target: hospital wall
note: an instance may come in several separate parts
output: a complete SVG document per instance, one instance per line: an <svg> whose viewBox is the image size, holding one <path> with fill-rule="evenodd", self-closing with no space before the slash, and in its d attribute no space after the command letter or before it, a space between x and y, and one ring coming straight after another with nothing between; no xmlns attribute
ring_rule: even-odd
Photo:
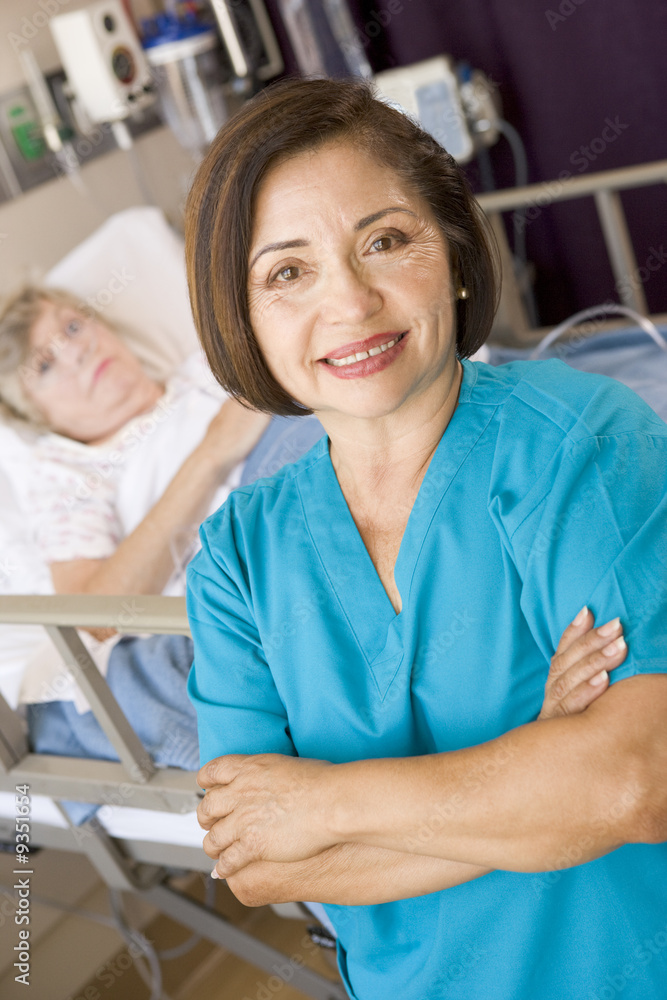
<svg viewBox="0 0 667 1000"><path fill-rule="evenodd" d="M89 162L80 173L89 194L81 195L66 177L57 177L10 201L0 203L0 296L8 293L27 280L36 281L69 250L92 232L112 213L145 202L128 158L122 151L114 151ZM194 169L194 163L167 128L157 128L137 139L135 148L142 171L146 178L152 200L163 209L171 222L180 227L184 200ZM31 25L44 19L34 16L43 9L36 0L3 0L0 4L0 94L24 84L24 79L11 37L25 31L26 17ZM42 69L49 72L59 67L59 59L47 26L38 27L30 43ZM149 0L134 0L133 9L137 17L149 13L154 9ZM64 12L86 5L84 0L60 1Z"/></svg>

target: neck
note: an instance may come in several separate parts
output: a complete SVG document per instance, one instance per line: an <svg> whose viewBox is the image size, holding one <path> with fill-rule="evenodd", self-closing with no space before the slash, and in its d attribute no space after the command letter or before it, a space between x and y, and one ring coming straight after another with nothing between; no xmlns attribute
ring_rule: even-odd
<svg viewBox="0 0 667 1000"><path fill-rule="evenodd" d="M145 377L137 387L120 410L112 428L106 431L100 437L85 442L92 445L104 444L110 440L128 423L133 419L153 409L165 391L165 386Z"/></svg>
<svg viewBox="0 0 667 1000"><path fill-rule="evenodd" d="M321 420L329 436L331 460L343 492L358 499L377 502L384 498L391 499L406 491L417 491L443 434L457 406L463 371L459 361L433 384L423 398L407 402L391 415L370 419L338 419L332 415L322 415Z"/></svg>

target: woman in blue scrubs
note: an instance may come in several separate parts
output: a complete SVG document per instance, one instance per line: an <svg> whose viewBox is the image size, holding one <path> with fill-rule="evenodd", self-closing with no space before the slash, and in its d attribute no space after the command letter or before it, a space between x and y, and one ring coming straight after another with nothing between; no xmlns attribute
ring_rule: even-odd
<svg viewBox="0 0 667 1000"><path fill-rule="evenodd" d="M495 304L494 262L483 220L452 158L409 119L374 99L363 83L291 80L258 96L221 132L198 173L188 204L186 239L193 313L213 371L225 386L253 407L283 414L316 413L328 433L304 458L237 492L201 527L202 549L189 570L189 616L196 649L189 690L197 710L205 796L200 811L207 851L238 897L251 904L304 898L322 901L337 932L341 973L351 997L364 1000L382 997L541 1000L661 997L667 970L667 427L636 395L611 379L574 372L558 361L513 363L496 369L468 360L487 336ZM562 675L580 682L563 702ZM541 711L546 684L558 707Z"/></svg>

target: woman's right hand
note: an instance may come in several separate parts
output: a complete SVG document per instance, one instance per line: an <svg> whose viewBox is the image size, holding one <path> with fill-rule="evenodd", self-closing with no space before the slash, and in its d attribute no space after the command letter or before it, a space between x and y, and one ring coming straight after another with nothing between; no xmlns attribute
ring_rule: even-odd
<svg viewBox="0 0 667 1000"><path fill-rule="evenodd" d="M201 446L211 457L214 462L219 461L225 469L230 468L244 460L259 441L270 422L271 415L249 409L231 397L224 402L215 417L211 420Z"/></svg>
<svg viewBox="0 0 667 1000"><path fill-rule="evenodd" d="M606 690L609 684L608 672L621 664L627 656L627 650L619 618L593 629L593 616L588 608L584 608L564 632L553 657L546 685L544 702L538 718L545 719L581 713Z"/></svg>

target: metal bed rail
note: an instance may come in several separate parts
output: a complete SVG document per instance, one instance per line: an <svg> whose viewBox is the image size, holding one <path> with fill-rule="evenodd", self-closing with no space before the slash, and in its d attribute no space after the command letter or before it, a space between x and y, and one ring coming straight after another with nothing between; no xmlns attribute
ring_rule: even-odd
<svg viewBox="0 0 667 1000"><path fill-rule="evenodd" d="M648 307L641 282L635 279L639 271L619 192L625 190L667 182L667 159L650 163L578 176L568 176L522 187L505 189L478 195L477 200L489 218L498 240L504 275L502 311L504 306L507 317L505 321L511 331L510 340L522 347L530 338L531 334L526 313L513 277L512 258L504 228L499 222L499 213L520 210L541 209L557 202L592 196L595 202L606 248L621 302L643 315L648 315Z"/></svg>
<svg viewBox="0 0 667 1000"><path fill-rule="evenodd" d="M186 846L115 841L95 817L75 828L58 800L79 800L102 805L119 801L132 807L179 813L194 811L201 795L192 773L174 768L157 769L143 747L76 631L76 626L83 628L113 628L122 633L164 633L189 635L184 598L145 596L27 595L0 597L0 624L42 624L91 705L97 719L120 757L120 763L30 753L21 720L0 694L0 790L13 791L18 784L29 784L31 794L42 794L54 800L69 829L36 824L31 829L33 845L83 852L109 887L137 895L174 920L267 973L284 981L314 1000L346 1000L347 994L340 983L330 980L231 924L227 919L169 884L172 869L211 870L203 852ZM14 831L0 825L0 832L11 838Z"/></svg>
<svg viewBox="0 0 667 1000"><path fill-rule="evenodd" d="M35 793L100 804L108 803L112 792L118 793L136 808L185 812L195 809L201 793L191 773L174 768L156 769L150 756L139 740L74 627L91 628L113 628L122 633L156 633L189 634L184 598L141 596L104 597L88 595L38 595L0 597L0 624L39 624L45 627L68 669L81 689L102 728L119 756L120 763L85 759L32 754L28 750L23 728L15 713L0 694L0 790L12 789L21 781L27 781Z"/></svg>

